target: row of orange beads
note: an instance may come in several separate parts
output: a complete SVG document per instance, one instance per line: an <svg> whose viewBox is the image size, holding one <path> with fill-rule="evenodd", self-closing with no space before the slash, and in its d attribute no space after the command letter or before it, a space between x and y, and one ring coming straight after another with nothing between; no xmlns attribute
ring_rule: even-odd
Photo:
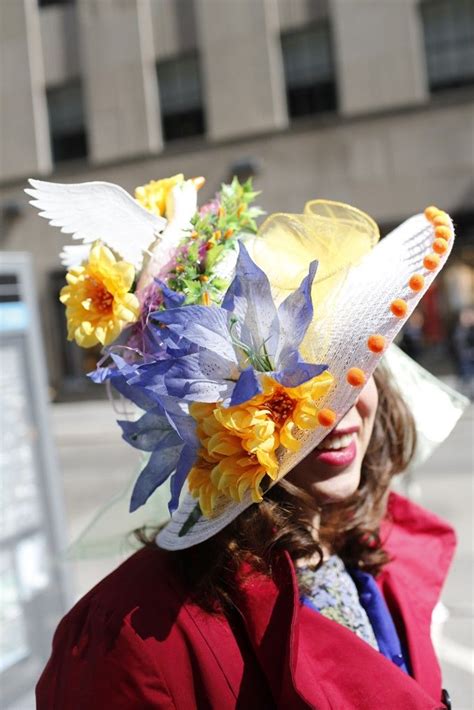
<svg viewBox="0 0 474 710"><path fill-rule="evenodd" d="M366 381L366 376L362 369L355 367L348 369L346 377L347 382L353 387L362 387ZM328 408L321 409L317 415L320 425L326 427L330 427L334 425L337 417L336 413L332 410ZM383 336L375 336L380 338ZM382 351L383 349L383 343L382 345Z"/></svg>
<svg viewBox="0 0 474 710"><path fill-rule="evenodd" d="M440 263L440 259L441 255L445 254L448 248L447 243L452 236L451 223L448 215L433 205L425 209L424 214L427 220L433 225L435 238L432 244L433 251L427 254L423 260L423 266L428 271L433 271L437 269ZM407 313L408 309L408 305L406 301L402 299L395 299L391 304L390 308L393 315L399 318L404 317ZM408 285L411 290L416 293L420 292L424 287L425 283L425 277L420 273L413 273L408 282Z"/></svg>
<svg viewBox="0 0 474 710"><path fill-rule="evenodd" d="M451 224L448 214L431 205L424 212L426 218L435 227L435 238L432 245L433 251L424 257L423 266L429 271L433 271L439 266L440 258L447 250L447 243L452 236ZM360 368L354 367L348 370L346 377L347 382L353 387L362 387L366 381L366 375ZM367 347L373 354L382 354L385 348L385 337L379 334L373 334L368 338ZM390 306L390 310L395 317L401 318L406 316L408 309L408 303L403 299L395 299ZM330 409L322 409L318 415L319 423L323 426L328 427L333 426L336 420L336 413ZM410 278L408 284L411 290L416 293L424 289L425 279L421 273L414 273Z"/></svg>
<svg viewBox="0 0 474 710"><path fill-rule="evenodd" d="M351 387L359 388L366 384L366 376L363 370L357 367L352 367L347 371L346 380ZM374 334L369 337L367 343L369 350L375 354L382 354L385 348L385 337L379 334ZM327 427L333 426L336 420L336 413L332 410L327 408L321 410L318 414L318 420L321 425Z"/></svg>
<svg viewBox="0 0 474 710"><path fill-rule="evenodd" d="M362 369L355 367L348 369L346 377L348 383L353 387L362 387L366 381L366 376ZM328 408L326 408L319 411L318 416L318 420L321 425L325 427L330 427L334 425L337 417L335 412ZM375 337L381 337L380 335Z"/></svg>

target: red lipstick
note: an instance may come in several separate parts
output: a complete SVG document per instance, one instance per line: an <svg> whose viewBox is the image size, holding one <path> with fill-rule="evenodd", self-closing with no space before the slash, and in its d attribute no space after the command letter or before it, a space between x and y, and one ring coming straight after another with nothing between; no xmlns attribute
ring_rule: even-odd
<svg viewBox="0 0 474 710"><path fill-rule="evenodd" d="M353 426L351 427L343 427L334 429L313 453L314 460L335 467L341 467L348 466L355 458L357 454L357 448L355 436L347 447L338 449L324 448L324 441L329 440L333 438L351 434L357 434L359 430L360 426Z"/></svg>
<svg viewBox="0 0 474 710"><path fill-rule="evenodd" d="M341 449L333 450L325 449L313 451L313 457L315 461L327 464L336 467L348 466L355 459L357 452L356 443L354 439L347 447Z"/></svg>

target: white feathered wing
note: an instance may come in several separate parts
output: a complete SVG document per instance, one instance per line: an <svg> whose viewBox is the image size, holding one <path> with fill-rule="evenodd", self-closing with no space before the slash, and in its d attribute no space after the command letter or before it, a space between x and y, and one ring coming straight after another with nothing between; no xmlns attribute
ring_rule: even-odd
<svg viewBox="0 0 474 710"><path fill-rule="evenodd" d="M60 227L63 233L72 234L73 238L88 244L99 239L138 269L141 267L144 253L168 223L165 219L150 212L141 206L130 194L115 184L104 182L88 182L76 184L67 184L53 183L29 179L33 189L25 189L26 193L34 198L29 203L41 210L39 214L50 222L52 226Z"/></svg>

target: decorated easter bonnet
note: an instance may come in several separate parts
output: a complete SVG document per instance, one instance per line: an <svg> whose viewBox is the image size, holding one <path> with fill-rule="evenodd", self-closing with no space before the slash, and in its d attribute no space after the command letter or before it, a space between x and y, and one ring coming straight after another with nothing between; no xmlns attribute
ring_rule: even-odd
<svg viewBox="0 0 474 710"><path fill-rule="evenodd" d="M327 435L352 406L385 352L444 264L452 247L455 232L450 217L433 206L406 221L380 242L375 221L354 207L326 200L309 201L301 214L273 214L257 229L256 219L262 212L252 204L256 196L250 183L224 185L212 201L197 209L197 192L204 179L186 180L180 175L137 188L134 198L117 186L104 182L62 185L32 180L32 202L50 222L82 243L65 247L61 257L69 270L60 297L66 308L69 338L85 348L101 343L105 353L91 379L107 383L135 406L136 417L119 421L125 440L148 456L131 492L131 512L148 502L162 485L168 487L170 519L156 539L161 547L172 550L189 547L212 537L252 504L262 502L265 492L304 459Z"/></svg>

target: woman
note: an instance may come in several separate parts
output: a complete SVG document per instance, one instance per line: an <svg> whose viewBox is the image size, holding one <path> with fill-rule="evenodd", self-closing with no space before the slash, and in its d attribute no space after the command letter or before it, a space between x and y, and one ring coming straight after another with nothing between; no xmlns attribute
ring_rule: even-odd
<svg viewBox="0 0 474 710"><path fill-rule="evenodd" d="M453 531L439 519L389 491L390 478L409 464L415 445L414 420L378 361L444 263L452 243L453 229L449 217L434 208L406 222L376 247L378 230L370 217L346 205L322 201L307 203L304 214L271 216L252 239L248 239L251 190L235 183L222 189L221 202L192 219L193 230L178 247L166 283L154 279L132 295L133 268L98 243L93 246L87 264L71 269L60 299L66 304L70 335L84 346L115 335L141 311L140 322L109 351L113 365L99 369L95 379L106 380L144 412L137 421L119 421L126 441L151 454L133 489L131 511L144 504L156 488L170 478L170 521L147 544L80 601L57 628L52 657L38 683L38 708L45 708L343 708L446 708L438 667L429 636L430 617L454 549ZM235 226L248 236L240 245L234 275L224 294L222 264ZM47 186L48 217L53 217L51 186Z"/></svg>
<svg viewBox="0 0 474 710"><path fill-rule="evenodd" d="M361 393L355 405L321 445L269 492L265 503L251 507L221 533L200 545L178 552L164 552L151 541L83 598L62 622L56 634L52 657L37 687L38 710L60 708L271 708L442 708L439 670L430 639L430 619L454 549L454 533L445 523L394 493L387 494L391 476L407 467L414 448L414 426L409 412L383 370L378 370ZM387 641L394 658L387 658Z"/></svg>

